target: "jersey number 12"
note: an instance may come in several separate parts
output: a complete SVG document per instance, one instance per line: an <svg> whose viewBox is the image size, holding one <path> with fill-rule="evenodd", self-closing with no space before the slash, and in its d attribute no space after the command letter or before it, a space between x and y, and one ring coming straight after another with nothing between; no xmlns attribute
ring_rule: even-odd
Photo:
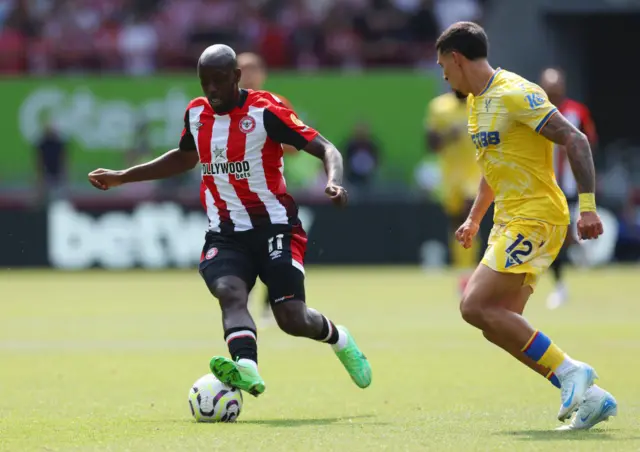
<svg viewBox="0 0 640 452"><path fill-rule="evenodd" d="M519 265L523 263L520 256L525 257L530 255L532 251L533 246L531 242L527 240L524 240L524 236L522 234L518 234L516 239L506 250L507 257L506 261L505 268L508 268L515 265ZM517 249L521 244L524 248Z"/></svg>

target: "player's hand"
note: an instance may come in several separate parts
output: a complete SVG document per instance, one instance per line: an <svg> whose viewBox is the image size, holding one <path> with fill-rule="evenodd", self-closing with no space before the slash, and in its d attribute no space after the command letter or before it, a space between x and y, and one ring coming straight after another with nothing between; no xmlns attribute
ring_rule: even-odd
<svg viewBox="0 0 640 452"><path fill-rule="evenodd" d="M477 234L479 230L479 224L475 222L468 218L458 229L455 234L456 239L463 247L467 249L471 247L474 239Z"/></svg>
<svg viewBox="0 0 640 452"><path fill-rule="evenodd" d="M603 226L599 215L595 212L581 212L580 217L577 222L577 227L578 237L583 240L596 239L603 234Z"/></svg>
<svg viewBox="0 0 640 452"><path fill-rule="evenodd" d="M107 190L114 187L121 185L124 183L122 179L123 173L122 171L111 170L107 169L100 168L95 170L88 174L88 178L91 184L95 187L101 190Z"/></svg>
<svg viewBox="0 0 640 452"><path fill-rule="evenodd" d="M345 188L339 185L328 183L325 189L325 193L332 201L335 205L343 207L347 204L348 200L348 194Z"/></svg>

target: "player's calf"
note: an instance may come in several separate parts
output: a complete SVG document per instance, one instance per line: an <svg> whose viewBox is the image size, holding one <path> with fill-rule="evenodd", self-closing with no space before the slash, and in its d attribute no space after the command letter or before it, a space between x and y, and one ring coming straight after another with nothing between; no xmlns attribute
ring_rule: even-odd
<svg viewBox="0 0 640 452"><path fill-rule="evenodd" d="M304 302L299 300L290 300L274 305L273 312L277 323L281 330L290 335L298 337L304 337L327 343L333 344L337 343L339 336L339 331L331 321L315 310L308 308Z"/></svg>
<svg viewBox="0 0 640 452"><path fill-rule="evenodd" d="M337 326L330 320L314 309L307 307L305 303L299 300L292 300L275 305L273 310L277 323L284 332L294 336L305 337L330 344L339 359L356 385L363 389L371 385L372 375L371 367L366 357L361 351L353 338L345 327Z"/></svg>
<svg viewBox="0 0 640 452"><path fill-rule="evenodd" d="M202 275L205 280L210 291L218 300L221 308L225 339L231 359L220 356L215 356L211 359L210 368L213 374L224 383L243 390L257 396L266 390L265 384L258 372L257 339L256 326L248 310L248 286L241 278L234 276L217 277L216 272L212 267L202 270Z"/></svg>

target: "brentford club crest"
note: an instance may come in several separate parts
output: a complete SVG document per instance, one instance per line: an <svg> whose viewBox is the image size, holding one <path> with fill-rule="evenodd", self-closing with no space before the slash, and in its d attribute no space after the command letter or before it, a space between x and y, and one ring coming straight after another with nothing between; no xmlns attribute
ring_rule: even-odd
<svg viewBox="0 0 640 452"><path fill-rule="evenodd" d="M251 132L255 129L256 125L256 123L255 119L251 116L247 115L247 116L243 117L240 122L239 125L240 129L243 133L247 134Z"/></svg>
<svg viewBox="0 0 640 452"><path fill-rule="evenodd" d="M218 249L216 247L212 247L214 248L209 249L206 254L205 257L206 260L209 260L215 257L218 253Z"/></svg>

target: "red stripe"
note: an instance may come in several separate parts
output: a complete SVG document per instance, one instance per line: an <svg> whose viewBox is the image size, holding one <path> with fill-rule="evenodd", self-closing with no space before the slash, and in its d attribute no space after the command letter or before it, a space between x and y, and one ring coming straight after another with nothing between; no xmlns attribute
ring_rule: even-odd
<svg viewBox="0 0 640 452"><path fill-rule="evenodd" d="M270 218L268 212L264 204L256 193L252 192L247 178L238 179L235 174L229 174L229 181L232 185L239 199L247 211L254 227L266 218ZM247 115L248 104L242 110L231 115L230 125L227 146L227 156L229 162L241 162L245 160L247 134L242 131L240 127L241 120Z"/></svg>
<svg viewBox="0 0 640 452"><path fill-rule="evenodd" d="M198 135L198 148L200 155L200 161L203 163L212 163L211 142L214 120L213 115L209 113L210 107L204 109L200 116L200 121L202 125L199 130ZM214 176L208 175L203 175L202 178L203 183L213 196L214 204L218 210L218 214L220 219L220 223L231 222L229 211L226 203L221 197L215 184ZM201 193L201 200L204 199L205 210L206 208L206 199L202 190Z"/></svg>
<svg viewBox="0 0 640 452"><path fill-rule="evenodd" d="M239 335L237 336L232 337L234 338L229 339L226 341L228 345L232 340L234 340L242 338L250 338L255 340L255 338L253 334L248 334L248 333L246 334Z"/></svg>
<svg viewBox="0 0 640 452"><path fill-rule="evenodd" d="M262 150L262 160L267 186L274 195L281 195L286 193L286 184L283 176L280 170L282 166L282 161L283 153L282 146L269 138L267 138Z"/></svg>
<svg viewBox="0 0 640 452"><path fill-rule="evenodd" d="M262 150L262 163L264 170L267 187L276 197L285 209L289 218L293 218L297 217L297 207L295 201L287 192L286 181L281 171L283 152L282 145L273 141L268 137Z"/></svg>
<svg viewBox="0 0 640 452"><path fill-rule="evenodd" d="M308 239L306 234L304 230L301 225L293 226L291 241L291 247L292 259L304 266L304 261Z"/></svg>

